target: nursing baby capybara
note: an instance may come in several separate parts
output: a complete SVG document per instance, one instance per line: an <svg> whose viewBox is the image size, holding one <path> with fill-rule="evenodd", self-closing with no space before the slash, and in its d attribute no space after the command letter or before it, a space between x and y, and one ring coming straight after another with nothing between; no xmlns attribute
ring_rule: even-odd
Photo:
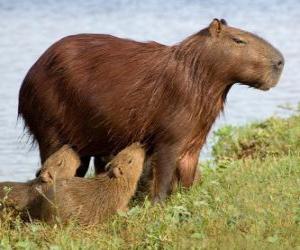
<svg viewBox="0 0 300 250"><path fill-rule="evenodd" d="M40 194L41 190L46 190L49 186L43 184L45 183L49 184L54 182L58 179L65 179L73 177L75 174L76 170L80 164L80 160L78 156L68 145L64 145L64 146L50 156L44 163L41 168L41 174L36 179L29 181L25 183L15 182L4 182L0 183L0 200L5 197L6 204L10 206L19 211L25 210L31 203L35 201Z"/></svg>
<svg viewBox="0 0 300 250"><path fill-rule="evenodd" d="M39 177L45 182L52 182L60 178L69 178L75 176L77 170L80 165L81 162L79 157L77 153L68 145L64 145L64 146L54 153L49 157L47 159L41 167Z"/></svg>
<svg viewBox="0 0 300 250"><path fill-rule="evenodd" d="M23 82L19 95L19 115L23 117L30 132L38 143L42 162L64 144L69 144L74 148L81 158L82 163L77 172L77 176L83 176L87 169L90 156L96 156L96 167L100 173L106 161L101 161L101 157L113 154L136 140L146 144L148 155L155 154L155 182L153 196L154 201L161 201L170 192L170 184L175 172L184 186L188 187L193 183L198 161L198 156L212 125L222 110L229 90L236 82L266 91L276 85L283 69L284 59L281 53L266 41L251 33L228 26L224 20L214 19L208 27L172 46L168 46L154 42L138 42L106 35L94 34L84 34L65 37L51 46L38 60L29 71Z"/></svg>
<svg viewBox="0 0 300 250"><path fill-rule="evenodd" d="M9 204L22 213L23 217L27 216L31 219L37 219L45 221L49 223L59 221L64 223L71 219L75 220L82 224L86 225L97 224L102 222L118 211L126 211L129 202L136 190L137 183L142 173L145 156L145 151L140 143L134 143L117 154L106 166L107 172L100 174L94 178L83 178L75 177L67 179L57 179L52 183L48 183L42 182L39 178L28 183L9 183L0 184L0 189L5 185L13 188L8 194Z"/></svg>

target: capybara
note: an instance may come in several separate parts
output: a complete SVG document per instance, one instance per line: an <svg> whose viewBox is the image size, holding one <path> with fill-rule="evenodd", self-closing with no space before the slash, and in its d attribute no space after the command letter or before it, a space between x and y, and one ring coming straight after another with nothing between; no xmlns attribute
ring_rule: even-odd
<svg viewBox="0 0 300 250"><path fill-rule="evenodd" d="M42 187L47 188L48 183L46 185L44 181L43 183L39 177L35 179L25 183L19 182L1 182L0 185L0 198L1 202L3 202L8 206L20 212L23 212L23 215L27 214L26 213L26 209L29 209L32 203L33 204L35 200L36 202L38 195L39 197L39 190L42 190Z"/></svg>
<svg viewBox="0 0 300 250"><path fill-rule="evenodd" d="M76 170L80 164L80 160L76 152L75 152L67 145L65 145L56 152L49 156L49 157L44 163L41 168L41 173L39 177L26 183L12 182L4 182L0 183L0 199L6 198L6 204L10 206L19 211L24 211L28 208L31 203L35 201L40 194L41 190L45 191L49 186L42 184L45 182L49 183L53 182L57 179L64 179L72 177L75 175ZM5 186L8 190L4 189Z"/></svg>
<svg viewBox="0 0 300 250"><path fill-rule="evenodd" d="M56 179L61 178L67 178L75 176L77 170L80 165L80 159L78 155L70 146L66 145L64 145L64 146L54 153L45 161L40 170L40 174L39 175L43 182L52 182Z"/></svg>
<svg viewBox="0 0 300 250"><path fill-rule="evenodd" d="M8 193L8 197L11 204L25 216L27 216L31 219L39 219L49 223L59 221L64 223L71 219L73 219L84 225L98 224L102 222L118 211L126 211L128 204L136 189L137 183L142 173L145 156L145 151L140 143L134 143L117 154L106 166L107 172L100 174L94 178L84 178L74 177L67 179L57 179L53 182L43 183L39 178L28 183L1 183L0 188L3 188L4 185L12 188L11 192Z"/></svg>
<svg viewBox="0 0 300 250"><path fill-rule="evenodd" d="M91 156L101 157L113 154L136 140L146 145L147 155L156 154L155 185L153 196L154 201L164 200L170 190L170 184L176 170L183 185L188 187L193 183L199 154L213 123L223 109L228 92L235 83L239 83L263 90L267 90L276 85L283 69L284 59L281 53L265 40L251 33L230 26L223 20L214 19L207 27L177 44L169 46L153 42L141 42L99 34L82 34L65 37L52 45L37 61L28 72L20 89L18 114L22 116L28 129L38 143L42 162L64 144L71 145L83 160L76 174L81 177L85 174ZM98 173L104 166L105 162L99 160Z"/></svg>

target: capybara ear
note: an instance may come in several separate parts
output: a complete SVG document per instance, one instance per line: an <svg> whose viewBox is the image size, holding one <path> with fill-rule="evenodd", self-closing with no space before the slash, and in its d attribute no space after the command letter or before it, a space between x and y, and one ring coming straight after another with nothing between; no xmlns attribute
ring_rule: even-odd
<svg viewBox="0 0 300 250"><path fill-rule="evenodd" d="M112 166L111 162L108 162L105 166L104 168L105 172L109 172L107 171L111 170Z"/></svg>
<svg viewBox="0 0 300 250"><path fill-rule="evenodd" d="M215 18L210 24L208 30L209 28L209 33L213 36L218 36L220 33L222 29L222 25L221 21Z"/></svg>
<svg viewBox="0 0 300 250"><path fill-rule="evenodd" d="M118 167L114 167L110 169L108 173L108 176L111 178L118 178L123 175L123 174L122 170Z"/></svg>
<svg viewBox="0 0 300 250"><path fill-rule="evenodd" d="M222 25L226 25L227 26L228 25L226 20L225 19L221 19L220 21Z"/></svg>
<svg viewBox="0 0 300 250"><path fill-rule="evenodd" d="M42 182L49 183L53 182L54 180L54 179L50 172L48 171L44 171L46 172L41 172L40 177L42 181Z"/></svg>

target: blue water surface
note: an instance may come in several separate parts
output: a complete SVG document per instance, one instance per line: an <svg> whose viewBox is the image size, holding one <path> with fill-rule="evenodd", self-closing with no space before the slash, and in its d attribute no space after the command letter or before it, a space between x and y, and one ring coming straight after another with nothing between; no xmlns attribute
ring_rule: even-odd
<svg viewBox="0 0 300 250"><path fill-rule="evenodd" d="M17 122L17 111L18 93L22 80L31 66L46 48L59 39L70 34L83 33L107 33L122 37L126 37L143 41L152 40L167 44L173 44L179 42L187 36L207 26L213 18L225 18L229 24L255 33L265 38L281 50L285 57L286 63L283 75L278 86L270 91L264 92L248 88L244 86L235 86L230 92L224 113L217 122L214 129L224 124L240 124L269 117L275 113L281 115L289 115L287 111L278 108L278 105L288 103L295 104L300 101L300 34L299 30L300 16L300 1L295 0L279 1L264 1L260 0L246 1L239 0L227 1L216 0L208 1L183 0L179 1L162 1L152 0L148 1L104 0L98 1L70 0L0 0L0 131L0 181L7 180L15 180L22 181L33 178L35 171L39 166L38 148L30 149L30 144L26 143L26 136L22 137L23 131L21 122ZM207 146L204 151L209 151Z"/></svg>

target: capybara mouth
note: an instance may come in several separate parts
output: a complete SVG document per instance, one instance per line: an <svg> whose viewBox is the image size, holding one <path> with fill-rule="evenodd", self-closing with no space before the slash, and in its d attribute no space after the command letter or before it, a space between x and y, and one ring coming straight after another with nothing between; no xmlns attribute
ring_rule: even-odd
<svg viewBox="0 0 300 250"><path fill-rule="evenodd" d="M255 88L263 91L267 91L269 90L277 85L278 81L267 81L269 82L258 83L253 87Z"/></svg>
<svg viewBox="0 0 300 250"><path fill-rule="evenodd" d="M270 89L276 85L276 83L274 86L270 86L264 85L258 87L259 90L266 91L270 90Z"/></svg>
<svg viewBox="0 0 300 250"><path fill-rule="evenodd" d="M264 91L265 91L269 90L277 85L279 81L281 74L281 72L273 73L271 78L271 79L267 81L263 84L262 84L257 88Z"/></svg>
<svg viewBox="0 0 300 250"><path fill-rule="evenodd" d="M271 81L270 80L266 81L257 81L250 84L239 83L242 85L247 85L251 88L258 89L258 90L267 91L276 86L278 82L279 81L273 81L275 80Z"/></svg>
<svg viewBox="0 0 300 250"><path fill-rule="evenodd" d="M277 85L281 76L284 64L283 61L281 61L275 64L272 64L269 74L266 74L265 79L261 81L258 81L258 83L254 84L254 87L260 90L266 91L269 90Z"/></svg>

